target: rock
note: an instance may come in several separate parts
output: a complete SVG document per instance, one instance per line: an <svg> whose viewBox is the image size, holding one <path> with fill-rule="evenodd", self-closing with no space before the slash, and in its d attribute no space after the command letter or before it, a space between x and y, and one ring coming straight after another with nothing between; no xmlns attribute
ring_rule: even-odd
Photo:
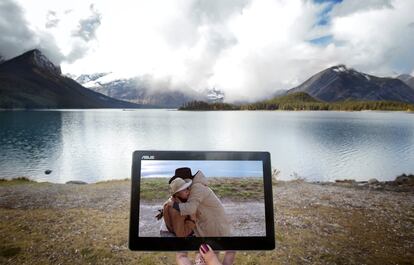
<svg viewBox="0 0 414 265"><path fill-rule="evenodd" d="M74 181L69 181L65 183L68 184L75 184L82 185L87 184L87 183L83 181L73 180Z"/></svg>
<svg viewBox="0 0 414 265"><path fill-rule="evenodd" d="M375 184L379 183L379 182L376 178L372 178L368 180L368 184L372 185Z"/></svg>
<svg viewBox="0 0 414 265"><path fill-rule="evenodd" d="M375 190L381 190L384 188L380 185L379 185L373 184L375 185L369 186Z"/></svg>
<svg viewBox="0 0 414 265"><path fill-rule="evenodd" d="M48 169L47 170L46 169L44 173L47 175L53 172L51 171L53 170Z"/></svg>
<svg viewBox="0 0 414 265"><path fill-rule="evenodd" d="M339 180L338 179L334 181L337 183L344 183L353 184L357 182L353 179L349 179Z"/></svg>
<svg viewBox="0 0 414 265"><path fill-rule="evenodd" d="M414 185L414 175L410 175L402 174L401 176L397 176L395 180L395 184L396 183L400 185Z"/></svg>

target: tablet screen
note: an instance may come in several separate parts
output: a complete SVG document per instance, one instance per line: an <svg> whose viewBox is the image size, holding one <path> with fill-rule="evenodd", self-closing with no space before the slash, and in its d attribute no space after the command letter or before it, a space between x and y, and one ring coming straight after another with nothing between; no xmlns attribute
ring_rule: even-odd
<svg viewBox="0 0 414 265"><path fill-rule="evenodd" d="M139 236L148 237L156 237L172 235L179 236L202 236L206 237L223 236L266 236L263 173L262 161L218 160L203 161L191 160L186 161L172 160L143 160L141 164ZM168 201L171 195L178 204L180 209L171 208L167 206L163 207ZM165 218L154 218L162 208ZM192 230L192 221L186 222L184 218L192 218L196 225ZM180 196L178 190L188 188L188 192ZM169 184L169 180L175 176L181 178ZM187 228L188 234L182 233L182 227ZM171 224L175 221L179 224ZM173 230L179 230L178 234Z"/></svg>
<svg viewBox="0 0 414 265"><path fill-rule="evenodd" d="M176 249L197 249L197 244L206 240L217 249L268 249L272 238L274 248L273 208L271 201L270 156L264 152L234 152L136 151L134 157L131 210L130 249L136 250L171 250L171 245ZM237 247L239 243L247 239L255 239L259 244L243 248Z"/></svg>

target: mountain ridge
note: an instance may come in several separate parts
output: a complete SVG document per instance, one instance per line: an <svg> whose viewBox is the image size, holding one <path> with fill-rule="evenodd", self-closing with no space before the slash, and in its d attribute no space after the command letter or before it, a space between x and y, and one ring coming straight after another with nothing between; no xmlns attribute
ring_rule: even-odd
<svg viewBox="0 0 414 265"><path fill-rule="evenodd" d="M166 108L177 108L187 102L195 100L205 100L211 103L214 102L223 102L225 94L217 88L210 89L206 89L202 91L197 91L190 89L170 89L167 84L165 89L154 89L152 84L154 80L149 77L138 77L122 78L119 74L108 72L110 73L101 73L83 74L76 77L74 79L84 86L90 89L108 96L122 100L142 104L151 104Z"/></svg>
<svg viewBox="0 0 414 265"><path fill-rule="evenodd" d="M402 81L406 84L413 89L414 89L414 77L408 74L402 74L397 77L397 78Z"/></svg>
<svg viewBox="0 0 414 265"><path fill-rule="evenodd" d="M72 79L61 74L60 66L56 66L45 56L37 49L33 49L0 64L0 108L102 108L135 108L142 107L139 105L114 99L88 89L82 86Z"/></svg>
<svg viewBox="0 0 414 265"><path fill-rule="evenodd" d="M359 72L351 68L348 68L344 65L337 65L323 70L315 74L298 86L288 90L286 94L297 92L305 92L317 99L328 102L344 101L349 100L387 101L396 101L410 103L414 103L414 90L399 79L386 77L379 77Z"/></svg>

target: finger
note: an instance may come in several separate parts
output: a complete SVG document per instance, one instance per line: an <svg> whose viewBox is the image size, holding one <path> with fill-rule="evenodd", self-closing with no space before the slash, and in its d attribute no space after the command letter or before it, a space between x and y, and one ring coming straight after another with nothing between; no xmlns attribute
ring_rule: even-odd
<svg viewBox="0 0 414 265"><path fill-rule="evenodd" d="M235 251L226 251L223 258L223 265L232 265L234 262L235 257L236 253Z"/></svg>
<svg viewBox="0 0 414 265"><path fill-rule="evenodd" d="M207 265L221 265L216 255L210 246L206 244L202 244L199 249L199 251L201 255L205 261Z"/></svg>

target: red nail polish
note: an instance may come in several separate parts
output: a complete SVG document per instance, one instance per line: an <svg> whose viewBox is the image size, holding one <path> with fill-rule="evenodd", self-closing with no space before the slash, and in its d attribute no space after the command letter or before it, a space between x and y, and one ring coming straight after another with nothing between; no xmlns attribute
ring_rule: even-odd
<svg viewBox="0 0 414 265"><path fill-rule="evenodd" d="M209 250L209 249L206 244L202 244L200 247L201 250L203 254L206 254Z"/></svg>

